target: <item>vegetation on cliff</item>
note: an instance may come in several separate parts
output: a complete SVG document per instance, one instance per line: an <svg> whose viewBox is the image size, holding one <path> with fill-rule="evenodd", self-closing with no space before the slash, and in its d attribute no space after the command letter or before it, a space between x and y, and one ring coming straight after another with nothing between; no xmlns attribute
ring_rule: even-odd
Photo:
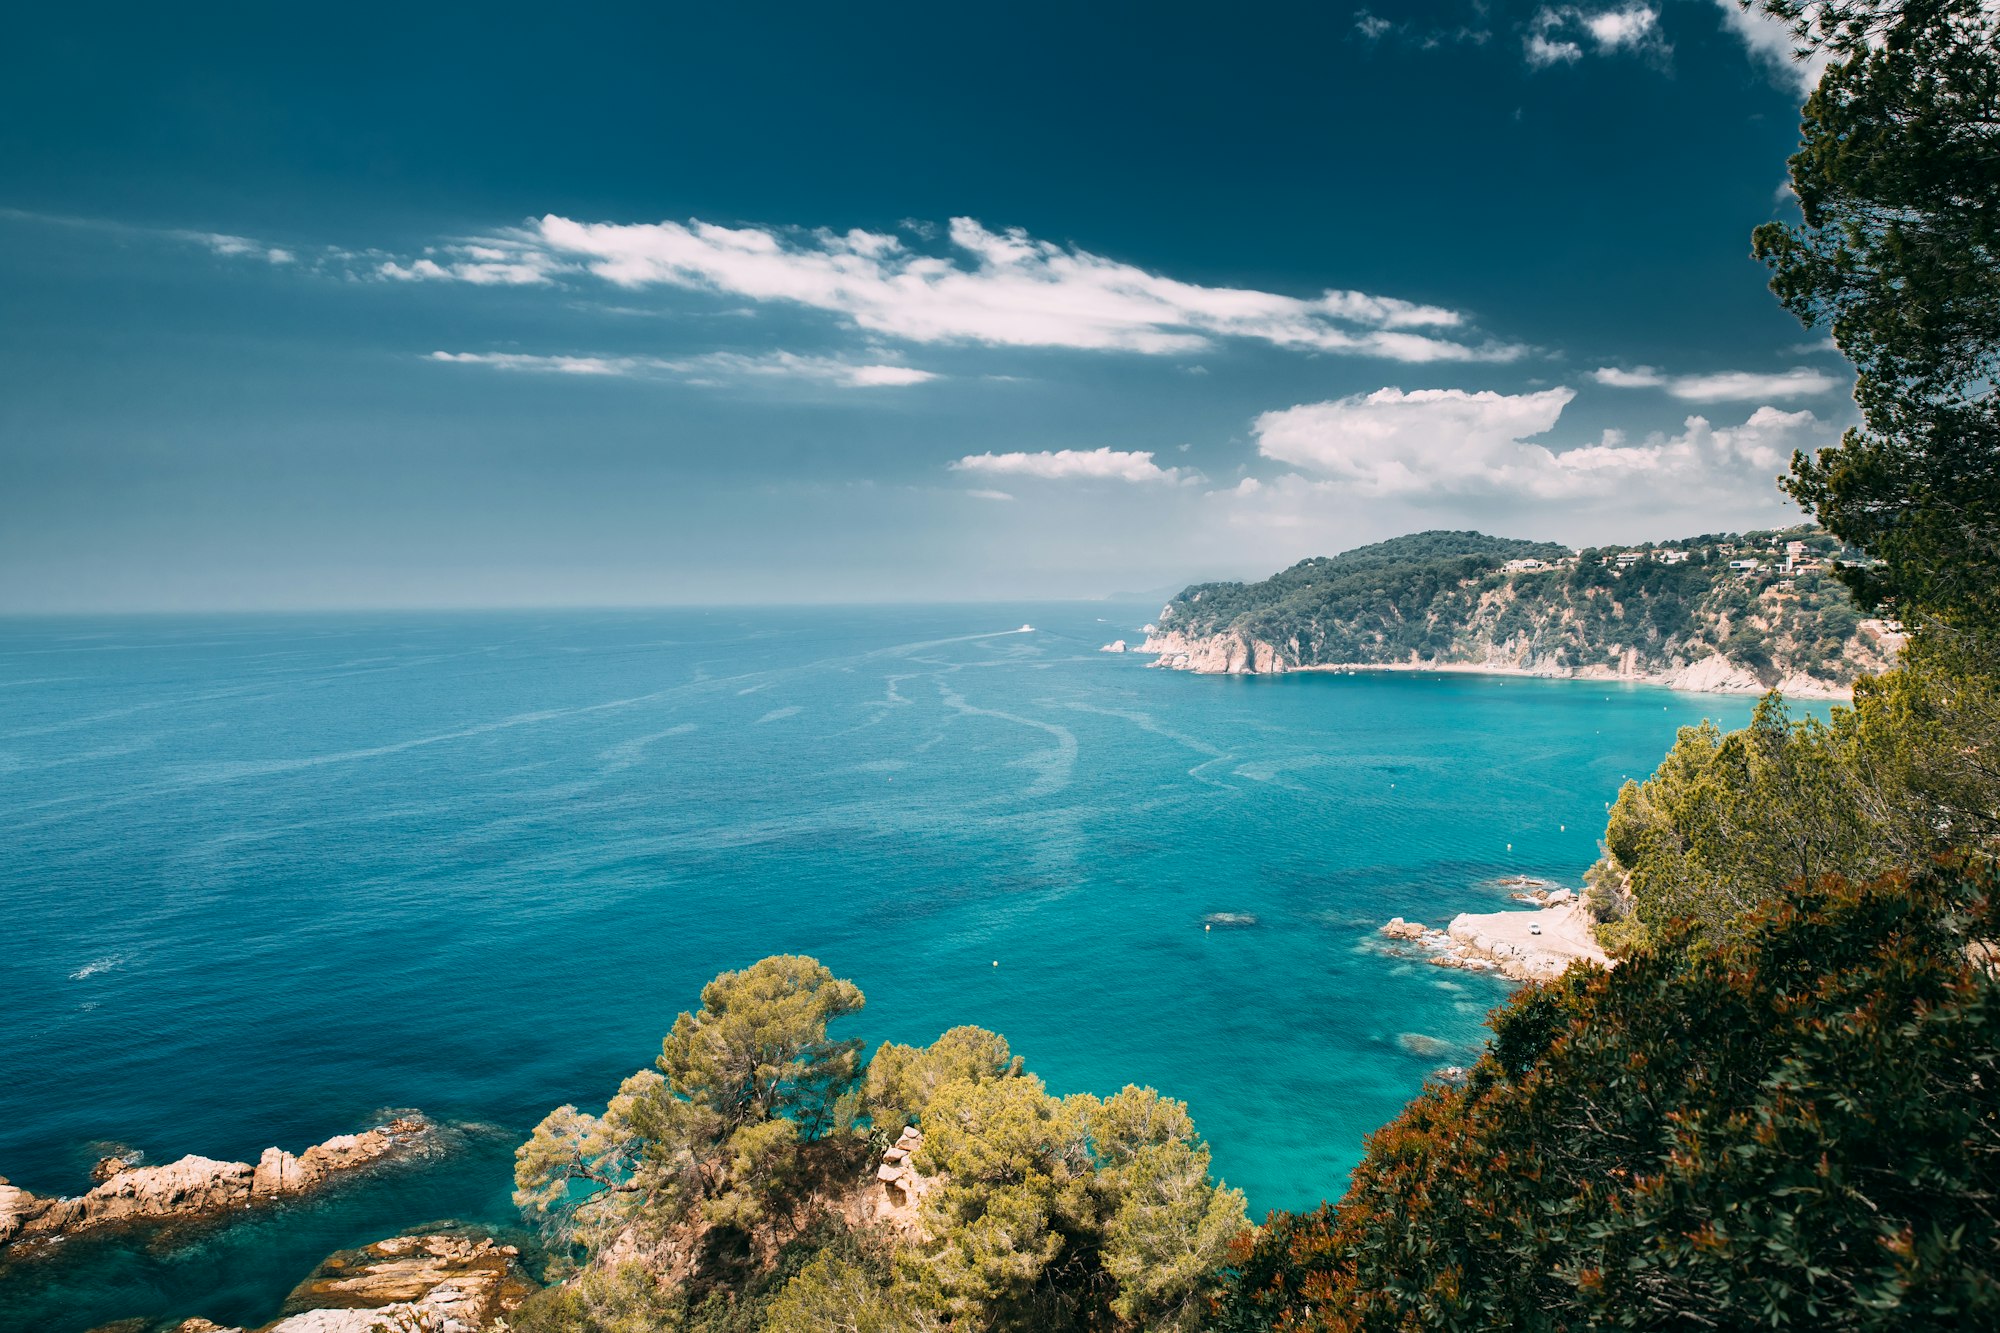
<svg viewBox="0 0 2000 1333"><path fill-rule="evenodd" d="M1551 544L1509 540L1472 532L1425 532L1302 562L1259 583L1212 583L1189 587L1163 609L1159 628L1192 639L1234 635L1248 644L1268 644L1283 668L1336 664L1497 663L1549 671L1668 672L1718 656L1768 685L1793 676L1839 685L1888 661L1845 587L1833 576L1833 565L1856 557L1825 532L1802 530L1707 535L1675 543L1571 550Z"/></svg>

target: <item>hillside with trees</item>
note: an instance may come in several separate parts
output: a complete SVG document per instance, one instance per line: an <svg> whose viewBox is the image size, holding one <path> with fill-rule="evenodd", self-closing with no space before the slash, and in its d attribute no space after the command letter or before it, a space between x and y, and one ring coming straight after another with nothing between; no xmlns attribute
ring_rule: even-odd
<svg viewBox="0 0 2000 1333"><path fill-rule="evenodd" d="M1545 674L1661 678L1708 688L1725 681L1739 689L1786 684L1795 693L1838 688L1887 665L1899 638L1888 624L1864 617L1837 572L1865 558L1825 532L1803 528L1574 551L1553 544L1493 538L1476 532L1424 532L1306 561L1259 582L1192 585L1166 606L1146 647L1166 665L1213 671L1279 671L1322 666L1431 664L1506 667Z"/></svg>

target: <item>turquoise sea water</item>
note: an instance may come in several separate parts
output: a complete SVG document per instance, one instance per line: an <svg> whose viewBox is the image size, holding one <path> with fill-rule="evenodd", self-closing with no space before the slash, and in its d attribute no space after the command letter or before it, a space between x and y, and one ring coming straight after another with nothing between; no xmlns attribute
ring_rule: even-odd
<svg viewBox="0 0 2000 1333"><path fill-rule="evenodd" d="M781 950L814 954L869 995L855 1033L922 1043L958 1022L998 1029L1057 1092L1149 1083L1187 1100L1225 1178L1248 1191L1255 1214L1336 1196L1364 1141L1441 1064L1469 1057L1501 984L1383 957L1372 933L1391 914L1436 921L1505 904L1494 878L1521 872L1577 883L1621 778L1647 772L1684 723L1745 720L1751 701L1630 687L1428 674L1221 679L1145 670L1145 659L1098 654L1157 607L1071 606L0 621L0 1069L0 1174L39 1192L78 1192L106 1141L137 1146L155 1163L190 1152L242 1160L273 1143L296 1149L408 1106L467 1127L451 1160L389 1173L173 1247L134 1239L72 1242L67 1258L0 1268L0 1329L79 1330L116 1317L197 1314L255 1324L325 1253L442 1217L507 1222L510 1148L554 1104L601 1102L716 972ZM1212 912L1255 918L1205 931Z"/></svg>

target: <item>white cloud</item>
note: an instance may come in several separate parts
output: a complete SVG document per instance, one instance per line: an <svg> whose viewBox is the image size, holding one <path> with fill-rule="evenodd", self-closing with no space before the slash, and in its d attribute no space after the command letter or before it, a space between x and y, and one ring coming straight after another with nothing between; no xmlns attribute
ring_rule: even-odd
<svg viewBox="0 0 2000 1333"><path fill-rule="evenodd" d="M1423 50L1432 50L1451 45L1483 45L1492 37L1491 30L1463 24L1456 27L1429 25L1409 20L1397 23L1363 9L1355 12L1355 29L1364 41L1372 44L1391 37L1397 44ZM1484 5L1475 5L1475 14L1484 17Z"/></svg>
<svg viewBox="0 0 2000 1333"><path fill-rule="evenodd" d="M1337 494L1433 503L1481 497L1536 501L1622 501L1636 494L1672 494L1679 500L1769 495L1771 482L1795 449L1814 450L1834 441L1839 433L1810 413L1759 407L1741 426L1718 428L1699 415L1687 418L1679 435L1652 434L1636 445L1611 430L1596 444L1558 451L1526 439L1551 429L1574 394L1566 387L1519 395L1442 390L1405 393L1397 389L1267 413L1254 422L1261 454L1321 475L1326 481L1282 480L1279 489L1317 486ZM1255 496L1274 487L1247 481L1231 494Z"/></svg>
<svg viewBox="0 0 2000 1333"><path fill-rule="evenodd" d="M844 377L846 381L856 387L900 387L918 384L937 378L934 373L904 366L880 364L849 367Z"/></svg>
<svg viewBox="0 0 2000 1333"><path fill-rule="evenodd" d="M446 363L484 366L502 370L598 376L620 376L640 373L640 364L636 359L499 353L449 352L440 350L431 352L426 359Z"/></svg>
<svg viewBox="0 0 2000 1333"><path fill-rule="evenodd" d="M1666 377L1658 371L1650 367L1641 366L1628 370L1612 367L1601 368L1591 373L1597 383L1608 386L1626 388L1657 387L1666 384Z"/></svg>
<svg viewBox="0 0 2000 1333"><path fill-rule="evenodd" d="M1551 429L1575 393L1566 387L1519 395L1457 390L1384 390L1264 413L1253 424L1261 455L1338 478L1367 494L1387 495L1454 487L1478 489L1497 483L1518 466L1519 454L1548 451L1518 441Z"/></svg>
<svg viewBox="0 0 2000 1333"><path fill-rule="evenodd" d="M1151 451L1118 451L1104 447L1089 451L1071 450L1037 452L988 453L963 457L949 465L951 469L1000 476L1021 476L1046 480L1107 480L1136 483L1196 484L1203 478L1192 469L1158 467Z"/></svg>
<svg viewBox="0 0 2000 1333"><path fill-rule="evenodd" d="M855 230L841 233L669 222L637 224L579 222L550 214L519 235L517 245L542 251L532 270L544 276L576 266L623 288L666 286L712 292L757 302L797 304L832 313L870 332L915 342L1116 350L1158 354L1194 352L1221 338L1254 339L1297 350L1377 356L1405 362L1513 360L1526 349L1465 337L1466 318L1457 311L1354 291L1330 290L1314 298L1185 283L1091 253L1032 238L1019 229L993 232L969 217L951 221L949 256L913 251L899 236ZM414 265L384 265L385 276L476 278L459 263L420 260Z"/></svg>
<svg viewBox="0 0 2000 1333"><path fill-rule="evenodd" d="M1541 68L1582 59L1586 42L1595 55L1644 54L1663 59L1672 52L1660 29L1658 9L1649 4L1631 3L1619 8L1590 11L1574 5L1545 6L1538 10L1528 25L1523 54L1531 68Z"/></svg>
<svg viewBox="0 0 2000 1333"><path fill-rule="evenodd" d="M187 230L169 230L165 234L175 239L202 246L221 257L260 259L275 265L296 263L296 255L290 250L272 246L253 238L230 234ZM118 224L108 224L113 230L145 232L146 228L128 228Z"/></svg>
<svg viewBox="0 0 2000 1333"><path fill-rule="evenodd" d="M1329 289L1310 297L1184 282L1072 246L1035 239L1021 229L991 230L972 218L955 218L943 235L932 225L906 221L899 234L665 221L639 224L581 222L553 215L501 233L448 239L413 256L326 246L299 251L228 233L154 229L0 209L0 217L134 234L167 236L231 258L246 257L359 279L398 283L459 283L490 287L570 287L593 278L629 290L663 287L710 292L749 305L788 304L823 311L860 330L918 344L953 343L1174 354L1201 351L1228 339L1247 339L1301 352L1369 356L1405 363L1515 361L1530 349L1494 340L1472 328L1465 314L1451 308L1351 290ZM857 375L857 384L915 383L918 373L894 368Z"/></svg>
<svg viewBox="0 0 2000 1333"><path fill-rule="evenodd" d="M457 241L429 251L442 259L426 256L405 264L389 260L379 262L372 273L376 278L394 281L457 281L484 286L535 286L549 284L566 265L540 247L517 238L501 237Z"/></svg>
<svg viewBox="0 0 2000 1333"><path fill-rule="evenodd" d="M1796 368L1790 371L1772 374L1745 372L1730 372L1707 375L1678 377L1669 386L1669 392L1679 398L1691 401L1751 401L1762 398L1793 398L1824 393L1839 387L1840 381L1822 372L1805 368Z"/></svg>
<svg viewBox="0 0 2000 1333"><path fill-rule="evenodd" d="M1583 56L1582 48L1572 41L1553 41L1540 34L1530 34L1525 41L1524 48L1529 66L1536 68L1544 68L1554 64L1575 62Z"/></svg>
<svg viewBox="0 0 2000 1333"><path fill-rule="evenodd" d="M1723 19L1723 25L1743 42L1752 59L1766 68L1774 77L1804 93L1812 90L1832 58L1831 53L1823 49L1811 52L1802 58L1798 55L1799 42L1788 23L1766 14L1757 3L1746 9L1735 0L1717 0Z"/></svg>
<svg viewBox="0 0 2000 1333"><path fill-rule="evenodd" d="M1601 53L1625 49L1636 49L1651 40L1658 32L1658 11L1647 7L1634 6L1624 9L1583 16L1582 22Z"/></svg>
<svg viewBox="0 0 2000 1333"><path fill-rule="evenodd" d="M437 362L478 365L502 370L634 378L670 378L701 386L715 387L747 378L783 378L817 382L850 388L908 387L938 378L934 373L900 365L850 362L836 358L804 356L783 351L758 355L720 352L679 359L638 356L586 356L434 351L425 358Z"/></svg>
<svg viewBox="0 0 2000 1333"><path fill-rule="evenodd" d="M1697 402L1750 401L1761 399L1794 398L1826 393L1841 386L1838 378L1804 366L1778 373L1728 372L1670 377L1648 366L1627 370L1610 367L1596 369L1591 377L1602 385L1624 388L1662 387L1675 398Z"/></svg>

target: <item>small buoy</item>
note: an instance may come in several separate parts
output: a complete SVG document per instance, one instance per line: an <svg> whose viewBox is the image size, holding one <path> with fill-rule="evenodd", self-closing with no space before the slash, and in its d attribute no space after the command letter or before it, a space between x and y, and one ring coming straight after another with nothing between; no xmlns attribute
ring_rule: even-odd
<svg viewBox="0 0 2000 1333"><path fill-rule="evenodd" d="M1508 851L1511 852L1512 848L1512 844L1509 842L1506 846Z"/></svg>
<svg viewBox="0 0 2000 1333"><path fill-rule="evenodd" d="M997 960L993 960L992 966L997 968L998 964Z"/></svg>
<svg viewBox="0 0 2000 1333"><path fill-rule="evenodd" d="M1559 832L1566 831L1566 825L1559 825Z"/></svg>
<svg viewBox="0 0 2000 1333"><path fill-rule="evenodd" d="M1205 924L1204 929L1205 933L1212 931L1212 924Z"/></svg>

